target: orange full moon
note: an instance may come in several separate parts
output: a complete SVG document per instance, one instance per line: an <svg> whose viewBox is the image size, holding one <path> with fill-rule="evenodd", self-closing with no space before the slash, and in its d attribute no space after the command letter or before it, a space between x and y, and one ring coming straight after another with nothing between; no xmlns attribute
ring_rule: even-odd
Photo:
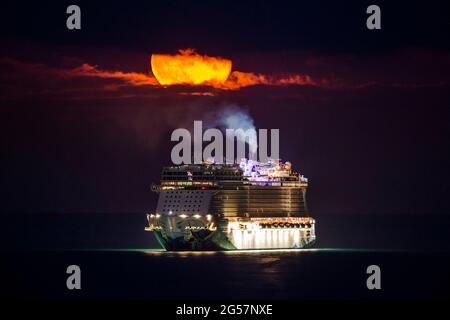
<svg viewBox="0 0 450 320"><path fill-rule="evenodd" d="M167 54L151 54L151 67L153 74L160 85L209 85L217 87L222 87L227 80L231 72L232 64L231 60L218 57L212 57L200 55L191 49L180 50L178 54L173 55Z"/></svg>

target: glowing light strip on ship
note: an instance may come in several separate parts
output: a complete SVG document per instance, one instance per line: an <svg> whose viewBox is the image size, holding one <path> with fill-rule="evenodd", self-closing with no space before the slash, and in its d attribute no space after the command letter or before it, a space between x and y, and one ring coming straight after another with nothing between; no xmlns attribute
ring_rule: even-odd
<svg viewBox="0 0 450 320"><path fill-rule="evenodd" d="M314 232L313 228L270 228L266 229L261 227L258 223L246 222L240 222L237 221L228 223L228 234L233 245L238 249L258 249L289 248L304 247L306 239L312 240L314 237Z"/></svg>
<svg viewBox="0 0 450 320"><path fill-rule="evenodd" d="M306 237L306 232L298 229L262 229L260 230L247 231L245 230L233 230L231 233L231 239L234 246L238 249L262 249L285 248L290 248L301 247L305 244L303 242Z"/></svg>

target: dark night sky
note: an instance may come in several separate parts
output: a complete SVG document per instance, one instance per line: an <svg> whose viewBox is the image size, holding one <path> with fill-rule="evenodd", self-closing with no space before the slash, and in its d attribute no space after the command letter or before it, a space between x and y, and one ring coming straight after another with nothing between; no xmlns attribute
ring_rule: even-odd
<svg viewBox="0 0 450 320"><path fill-rule="evenodd" d="M0 63L0 85L2 153L2 212L143 212L154 209L156 197L149 189L152 182L157 182L162 164L170 164L170 134L172 130L202 119L229 105L239 106L253 117L257 128L281 128L281 157L292 162L295 168L310 178L309 205L312 214L369 213L449 213L450 174L449 163L450 109L450 56L448 34L450 17L442 2L376 2L382 9L382 30L370 31L365 28L365 9L371 2L278 1L266 2L199 1L121 2L77 2L82 10L82 31L68 31L65 27L65 9L70 3L47 4L41 1L21 6L12 1L2 5ZM121 81L94 77L60 77L61 71L87 63L103 70L149 73L149 54L156 52L173 52L182 48L196 48L200 53L233 59L233 69L266 74L303 73L318 79L332 80L338 87L302 86L255 86L233 91L215 91L215 96L192 96L179 94L190 88L156 88L140 86L107 87Z"/></svg>

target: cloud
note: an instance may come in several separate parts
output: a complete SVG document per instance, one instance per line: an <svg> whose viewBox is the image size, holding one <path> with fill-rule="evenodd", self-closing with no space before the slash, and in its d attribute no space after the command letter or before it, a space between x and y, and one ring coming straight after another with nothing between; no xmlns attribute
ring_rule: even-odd
<svg viewBox="0 0 450 320"><path fill-rule="evenodd" d="M261 74L257 74L248 72L233 71L230 76L228 80L224 83L224 88L229 89L237 89L250 86L259 85L277 86L300 85L310 85L317 86L322 85L326 83L325 81L317 81L313 80L311 76L307 75L299 74L295 74L283 76L270 76Z"/></svg>
<svg viewBox="0 0 450 320"><path fill-rule="evenodd" d="M152 54L151 59L151 63L152 71L158 82L163 85L208 86L218 89L229 90L237 90L245 87L258 85L275 86L302 85L320 85L325 83L313 80L311 76L303 74L291 74L283 76L259 74L251 72L232 71L232 61L219 57L213 57L198 54L194 49L181 50L175 54Z"/></svg>
<svg viewBox="0 0 450 320"><path fill-rule="evenodd" d="M158 81L151 75L147 75L142 73L130 72L116 71L100 70L97 66L93 66L88 64L84 64L80 66L73 69L67 70L61 70L59 73L60 76L67 77L90 77L106 79L115 79L123 81L126 84L134 86L159 86Z"/></svg>
<svg viewBox="0 0 450 320"><path fill-rule="evenodd" d="M102 61L99 65L83 61L95 58L76 59L72 57L52 55L51 61L44 62L43 53L32 62L24 58L0 57L0 99L34 99L38 97L79 100L84 99L127 99L139 97L188 96L208 97L233 95L242 90L244 94L250 92L245 88L256 87L271 87L273 92L281 88L290 88L298 93L297 88L315 88L329 90L354 90L384 87L399 89L413 89L427 87L444 87L449 85L448 72L450 68L450 55L446 52L432 53L415 50L409 50L378 56L359 57L351 55L316 55L309 53L285 53L281 64L279 56L275 53L252 57L240 56L233 65L236 70L232 71L224 81L206 81L193 84L183 83L163 86L150 71L144 72L129 71L125 69L135 69L137 64L133 67L126 63L129 59L121 56L119 52L113 61ZM182 57L188 60L182 66L189 68L189 59L198 58L200 62L204 63L217 58L200 56L192 51L183 52ZM142 65L148 66L148 56L143 55ZM260 70L263 72L249 72L240 70ZM118 68L116 61L121 61Z"/></svg>

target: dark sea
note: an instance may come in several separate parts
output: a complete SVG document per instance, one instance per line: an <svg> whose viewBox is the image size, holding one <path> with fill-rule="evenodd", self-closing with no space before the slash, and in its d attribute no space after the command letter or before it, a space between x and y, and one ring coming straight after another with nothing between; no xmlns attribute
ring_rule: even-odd
<svg viewBox="0 0 450 320"><path fill-rule="evenodd" d="M2 253L1 272L2 276L1 297L11 299L69 300L73 299L188 300L290 299L365 300L450 299L450 218L446 215L339 215L316 217L318 242L314 248L301 250L244 251L234 252L165 252L159 248L152 235L144 231L146 217L142 214L126 213L109 214L60 213L56 214L10 214L4 218L1 249ZM68 290L66 286L68 265L78 265L81 270L81 290ZM372 264L381 268L381 290L367 290L367 268Z"/></svg>

